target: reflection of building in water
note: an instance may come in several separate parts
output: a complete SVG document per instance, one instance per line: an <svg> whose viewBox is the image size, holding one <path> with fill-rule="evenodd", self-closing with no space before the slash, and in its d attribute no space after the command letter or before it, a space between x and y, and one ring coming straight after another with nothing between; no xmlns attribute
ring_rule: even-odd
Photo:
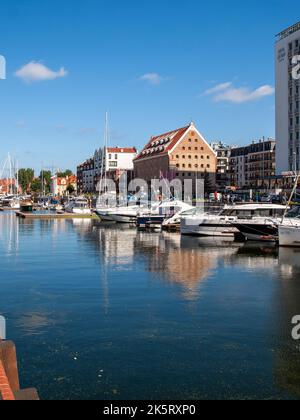
<svg viewBox="0 0 300 420"><path fill-rule="evenodd" d="M196 300L199 296L201 284L209 278L213 271L218 266L219 260L235 254L237 248L231 244L227 246L223 243L224 247L217 247L215 243L208 242L202 247L201 241L194 238L180 238L180 235L174 234L152 235L142 234L137 236L136 245L136 250L142 252L145 250L145 243L149 252L152 243L152 252L144 253L148 261L147 268L148 272L159 274L160 278L168 282L176 284L183 288L183 298L190 300Z"/></svg>
<svg viewBox="0 0 300 420"><path fill-rule="evenodd" d="M110 265L121 266L125 265L132 264L134 260L134 242L136 235L136 229L132 229L126 228L127 229L118 228L114 227L109 229L99 229L99 240L101 248L102 256L105 262Z"/></svg>
<svg viewBox="0 0 300 420"><path fill-rule="evenodd" d="M279 272L281 281L278 288L277 306L278 322L278 331L279 349L276 355L275 372L276 381L279 387L286 391L295 398L300 398L300 342L293 339L291 334L293 326L292 323L292 318L297 315L300 315L300 249L292 248L281 248L279 251Z"/></svg>
<svg viewBox="0 0 300 420"><path fill-rule="evenodd" d="M17 254L19 250L19 222L14 212L9 213L0 213L0 242L6 254L9 255Z"/></svg>

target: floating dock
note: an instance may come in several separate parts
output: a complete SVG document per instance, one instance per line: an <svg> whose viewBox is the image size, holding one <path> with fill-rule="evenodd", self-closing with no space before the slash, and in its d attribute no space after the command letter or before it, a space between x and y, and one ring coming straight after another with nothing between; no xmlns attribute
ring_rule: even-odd
<svg viewBox="0 0 300 420"><path fill-rule="evenodd" d="M64 213L60 214L54 213L26 213L18 211L16 211L16 216L20 218L34 220L55 220L59 219L63 220L68 219L84 219L95 220L99 220L98 216L96 214L88 215L82 215L70 213Z"/></svg>

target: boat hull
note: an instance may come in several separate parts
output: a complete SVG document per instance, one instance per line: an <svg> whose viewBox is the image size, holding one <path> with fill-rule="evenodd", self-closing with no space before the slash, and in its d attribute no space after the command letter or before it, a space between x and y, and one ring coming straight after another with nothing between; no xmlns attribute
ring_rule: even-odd
<svg viewBox="0 0 300 420"><path fill-rule="evenodd" d="M186 236L209 237L234 238L239 231L228 223L223 221L219 223L216 219L211 221L207 219L199 219L181 218L181 224L180 229L182 235Z"/></svg>
<svg viewBox="0 0 300 420"><path fill-rule="evenodd" d="M164 222L166 218L163 216L140 216L142 217L137 217L136 222L138 228L141 229L146 229L152 226L156 226L157 230L159 226L162 227L163 223Z"/></svg>
<svg viewBox="0 0 300 420"><path fill-rule="evenodd" d="M283 247L300 247L300 227L294 226L280 226L279 229L279 245Z"/></svg>
<svg viewBox="0 0 300 420"><path fill-rule="evenodd" d="M107 213L100 211L96 211L97 216L102 220L100 221L107 222L114 222L114 221L111 215Z"/></svg>
<svg viewBox="0 0 300 420"><path fill-rule="evenodd" d="M116 223L129 224L135 224L137 219L136 216L130 215L129 215L115 214L111 215L112 220L116 222Z"/></svg>
<svg viewBox="0 0 300 420"><path fill-rule="evenodd" d="M274 242L278 241L278 226L274 224L250 224L252 223L238 224L234 225L240 232L244 236L246 240L250 241L269 242Z"/></svg>

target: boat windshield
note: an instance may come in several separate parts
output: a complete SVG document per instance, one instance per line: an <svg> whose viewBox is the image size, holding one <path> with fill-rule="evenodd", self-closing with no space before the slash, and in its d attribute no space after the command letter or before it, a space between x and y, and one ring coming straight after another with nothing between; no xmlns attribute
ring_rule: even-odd
<svg viewBox="0 0 300 420"><path fill-rule="evenodd" d="M243 218L252 218L256 217L275 218L279 218L283 216L285 211L284 207L282 208L273 208L265 209L267 208L245 209L224 209L220 214L220 216L234 217Z"/></svg>

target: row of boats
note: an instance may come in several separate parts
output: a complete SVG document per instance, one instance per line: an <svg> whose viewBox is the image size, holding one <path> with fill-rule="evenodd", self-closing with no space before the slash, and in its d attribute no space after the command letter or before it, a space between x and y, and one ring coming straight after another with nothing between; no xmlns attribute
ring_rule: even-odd
<svg viewBox="0 0 300 420"><path fill-rule="evenodd" d="M110 208L97 208L96 212L102 221L109 222L136 224L139 229L154 228L161 228L175 226L179 228L182 235L204 237L214 237L238 239L242 238L250 241L279 242L283 246L300 246L300 206L291 208L286 206L274 204L256 203L236 205L227 205L217 214L205 213L199 209L177 200L171 200L164 202L156 203L148 208L141 205L124 206Z"/></svg>
<svg viewBox="0 0 300 420"><path fill-rule="evenodd" d="M204 213L202 209L174 199L157 202L148 205L148 202L130 203L123 206L105 207L97 206L95 210L91 209L90 201L83 197L71 198L64 206L58 203L54 203L54 210L58 212L65 212L80 215L89 215L95 212L103 222L112 222L126 224L134 224L140 229L152 229L156 230L176 228L182 235L189 236L242 239L250 241L277 242L282 246L293 246L300 247L300 206L288 206L264 203L256 203L233 205L226 205L218 214ZM21 209L21 211L33 211L34 203L27 197L19 198L17 201L15 197L6 197L2 199L1 205L9 206L14 209Z"/></svg>
<svg viewBox="0 0 300 420"><path fill-rule="evenodd" d="M92 214L89 201L84 197L77 197L71 198L66 202L62 203L59 199L52 197L44 197L34 202L31 196L2 195L0 198L0 208L7 209L18 210L22 212L43 211L54 211L58 213L64 213L64 212L77 214L88 215Z"/></svg>

